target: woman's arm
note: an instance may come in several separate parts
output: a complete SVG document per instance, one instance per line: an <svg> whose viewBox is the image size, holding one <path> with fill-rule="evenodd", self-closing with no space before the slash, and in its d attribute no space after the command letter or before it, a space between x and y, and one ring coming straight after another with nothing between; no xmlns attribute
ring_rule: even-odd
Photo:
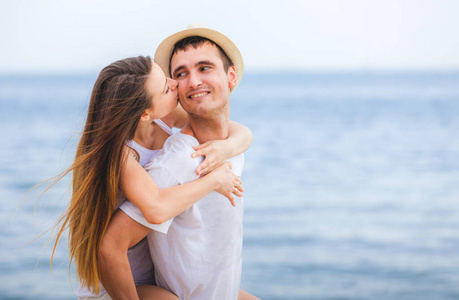
<svg viewBox="0 0 459 300"><path fill-rule="evenodd" d="M154 224L160 224L184 211L196 202L211 192L216 191L228 198L234 207L234 198L233 194L237 196L242 196L243 189L241 180L232 172L229 164L224 164L207 175L189 183L162 189L158 187L152 178L126 150L124 164L121 173L121 190L128 199L138 207L148 222Z"/></svg>
<svg viewBox="0 0 459 300"><path fill-rule="evenodd" d="M238 155L246 151L252 143L253 137L250 129L243 125L233 121L230 121L229 132L229 137L225 140L216 140L207 142L195 147L196 152L194 152L192 157L205 156L205 160L200 164L196 170L197 174L200 175L206 174L222 164L225 161L231 157ZM187 114L180 104L178 105L171 114L163 118L163 121L170 127L182 128L187 122Z"/></svg>
<svg viewBox="0 0 459 300"><path fill-rule="evenodd" d="M242 188L240 179L231 172L230 164L224 164L208 175L191 182L185 184L163 189L159 189L152 178L129 153L126 147L121 174L121 190L127 198L139 208L149 223L159 224L181 213L200 199L212 191L216 191L227 197L234 207L234 198L233 193L238 196L242 196ZM99 254L99 262L102 283L113 299L137 299L137 295L127 256L127 250L146 236L150 229L138 223L121 211L117 211L113 216L103 238Z"/></svg>
<svg viewBox="0 0 459 300"><path fill-rule="evenodd" d="M205 160L197 167L196 172L199 175L206 174L222 164L224 162L231 157L241 154L247 150L252 142L253 138L251 131L246 127L233 121L230 121L229 132L229 137L224 140L216 140L207 142L193 148L197 151L192 154L192 157L205 156Z"/></svg>

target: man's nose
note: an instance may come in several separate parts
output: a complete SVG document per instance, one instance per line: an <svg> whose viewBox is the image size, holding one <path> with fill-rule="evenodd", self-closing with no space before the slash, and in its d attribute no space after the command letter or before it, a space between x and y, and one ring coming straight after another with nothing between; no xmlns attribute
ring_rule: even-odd
<svg viewBox="0 0 459 300"><path fill-rule="evenodd" d="M191 72L189 75L189 86L194 89L195 88L199 87L202 83L201 77L195 72Z"/></svg>

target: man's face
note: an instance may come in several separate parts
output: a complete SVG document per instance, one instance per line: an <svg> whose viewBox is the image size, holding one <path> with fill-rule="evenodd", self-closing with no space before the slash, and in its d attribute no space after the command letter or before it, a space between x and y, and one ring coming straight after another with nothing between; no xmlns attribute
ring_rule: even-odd
<svg viewBox="0 0 459 300"><path fill-rule="evenodd" d="M212 117L227 110L229 105L230 93L230 88L236 83L236 72L234 67L230 67L227 73L225 72L219 50L216 46L209 43L205 43L195 48L189 46L183 51L179 51L173 55L171 62L171 68L172 78L178 81L178 94L181 105L188 113L202 117Z"/></svg>

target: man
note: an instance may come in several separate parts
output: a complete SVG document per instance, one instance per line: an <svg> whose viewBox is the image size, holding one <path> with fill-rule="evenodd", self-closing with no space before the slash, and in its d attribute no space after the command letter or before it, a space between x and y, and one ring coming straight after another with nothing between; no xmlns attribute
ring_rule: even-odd
<svg viewBox="0 0 459 300"><path fill-rule="evenodd" d="M123 229L121 239L129 238L139 240L148 233L148 238L151 255L155 265L155 274L157 285L174 293L181 299L238 299L241 275L242 229L243 205L242 198L235 198L235 207L231 206L225 197L214 192L205 197L170 222L166 222L158 226L151 226L132 203L126 201L120 208L126 214L117 214L116 218L122 218L126 225ZM156 50L155 60L167 74L179 82L178 93L181 105L188 112L188 122L182 130L167 140L162 151L146 168L160 188L181 184L197 179L195 171L202 158L191 158L192 147L210 140L226 139L228 135L230 104L230 94L236 88L243 74L243 61L237 47L225 36L215 31L195 25L166 38ZM118 285L113 285L106 289L112 294L134 296L135 290L133 286L120 281ZM243 167L243 155L230 159L234 173L240 177ZM121 269L114 260L111 269L118 273ZM139 223L132 222L127 215Z"/></svg>

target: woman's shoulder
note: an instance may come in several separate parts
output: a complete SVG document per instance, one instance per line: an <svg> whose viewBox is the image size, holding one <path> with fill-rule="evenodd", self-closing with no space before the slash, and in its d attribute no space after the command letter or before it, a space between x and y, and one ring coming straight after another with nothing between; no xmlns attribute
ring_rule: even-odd
<svg viewBox="0 0 459 300"><path fill-rule="evenodd" d="M172 126L171 126L162 119L155 119L154 121L156 125L157 125L164 131L168 134L171 135L173 135Z"/></svg>

